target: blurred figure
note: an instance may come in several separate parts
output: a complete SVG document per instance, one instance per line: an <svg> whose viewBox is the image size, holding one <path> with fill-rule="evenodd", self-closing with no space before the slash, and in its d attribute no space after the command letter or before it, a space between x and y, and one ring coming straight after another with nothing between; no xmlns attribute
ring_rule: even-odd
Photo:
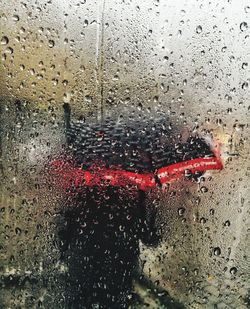
<svg viewBox="0 0 250 309"><path fill-rule="evenodd" d="M157 232L155 224L156 209L151 205L146 206L146 193L133 187L127 188L115 188L108 185L104 188L88 188L70 199L64 214L65 218L65 228L61 229L60 236L63 244L62 251L62 256L69 269L66 295L68 308L127 308L131 302L132 294L131 295L133 272L137 266L139 253L139 240L142 240L145 244L156 246L160 240L160 236Z"/></svg>
<svg viewBox="0 0 250 309"><path fill-rule="evenodd" d="M160 240L160 231L156 226L156 209L154 201L154 195L160 187L185 175L190 178L198 178L206 169L220 169L222 165L207 143L198 137L190 137L185 143L177 142L165 124L166 120L163 116L158 120L151 117L140 123L135 119L130 118L125 121L114 122L110 117L101 123L87 124L82 120L70 123L70 105L64 104L67 143L65 159L56 160L51 164L55 166L54 176L57 176L57 185L64 182L69 192L63 215L65 221L59 233L62 243L62 257L65 261L69 269L66 293L68 308L128 308L131 298L133 271L137 268L139 253L139 241L151 246L156 246Z"/></svg>

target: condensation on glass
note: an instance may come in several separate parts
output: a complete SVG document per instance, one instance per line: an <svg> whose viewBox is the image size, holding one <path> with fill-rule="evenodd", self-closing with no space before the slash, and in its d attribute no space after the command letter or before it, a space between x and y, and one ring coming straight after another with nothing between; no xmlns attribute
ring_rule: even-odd
<svg viewBox="0 0 250 309"><path fill-rule="evenodd" d="M48 184L44 170L47 160L61 151L65 142L63 111L63 104L70 104L73 118L94 121L107 117L119 117L135 109L139 114L148 116L163 113L175 130L175 134L185 136L197 133L219 145L224 164L223 171L208 172L196 182L181 180L170 185L169 190L157 193L157 224L164 234L161 244L154 248L140 244L140 276L135 278L134 293L152 308L172 308L171 302L183 308L246 308L250 307L249 216L249 160L250 4L248 0L198 1L164 1L158 0L135 1L131 0L69 1L25 1L3 0L0 5L1 29L1 61L0 65L1 105L1 161L0 256L1 290L0 303L2 308L64 308L67 267L60 262L59 240L57 236L57 229L63 192L54 189Z"/></svg>

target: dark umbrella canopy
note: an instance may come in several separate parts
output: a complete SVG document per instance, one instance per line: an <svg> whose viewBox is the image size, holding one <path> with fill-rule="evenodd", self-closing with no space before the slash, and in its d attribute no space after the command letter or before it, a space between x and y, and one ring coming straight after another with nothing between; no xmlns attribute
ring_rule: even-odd
<svg viewBox="0 0 250 309"><path fill-rule="evenodd" d="M143 173L148 172L153 172L158 169L171 164L200 157L213 156L213 153L205 141L197 137L190 137L185 144L175 143L171 143L171 131L166 128L162 119L155 120L145 124L135 123L137 122L126 124L124 121L116 122L111 119L107 118L103 124L87 124L82 121L72 123L67 132L68 143L76 162L85 168L89 168L94 162L104 162L106 167L119 166L124 169L133 172Z"/></svg>
<svg viewBox="0 0 250 309"><path fill-rule="evenodd" d="M197 136L191 136L184 143L176 141L170 126L167 126L165 117L163 116L156 118L151 117L142 121L137 121L136 117L120 118L116 121L111 118L107 118L100 123L87 123L82 120L71 122L69 105L65 105L66 133L68 148L67 153L71 159L71 163L63 161L57 160L51 164L56 168L53 174L75 182L76 185L80 184L91 185L99 185L108 180L112 185L124 186L128 183L135 184L142 189L164 184L180 178L183 174L188 175L203 172L210 169L221 169L222 165L221 160L214 153L211 147L201 138Z"/></svg>

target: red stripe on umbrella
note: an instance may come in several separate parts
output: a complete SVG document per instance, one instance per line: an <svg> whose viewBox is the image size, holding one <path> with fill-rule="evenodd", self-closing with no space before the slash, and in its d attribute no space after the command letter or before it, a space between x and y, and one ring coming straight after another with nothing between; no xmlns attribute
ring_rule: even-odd
<svg viewBox="0 0 250 309"><path fill-rule="evenodd" d="M125 187L129 185L135 185L138 189L145 190L156 187L157 183L155 179L157 177L161 185L163 185L180 179L188 170L192 175L196 172L204 172L208 170L219 170L223 168L221 159L217 156L213 157L197 158L173 164L160 168L155 175L152 173L145 173L141 174L120 169L118 167L114 168L106 168L101 165L93 164L88 171L78 167L68 161L60 160L53 160L50 164L49 173L52 177L54 183L58 186L64 189L68 189L73 188L77 190L85 186L101 186L107 184L118 187Z"/></svg>

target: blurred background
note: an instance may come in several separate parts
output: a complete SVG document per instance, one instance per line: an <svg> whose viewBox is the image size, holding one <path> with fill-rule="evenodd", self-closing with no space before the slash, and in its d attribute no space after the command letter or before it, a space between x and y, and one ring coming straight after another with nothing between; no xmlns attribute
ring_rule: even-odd
<svg viewBox="0 0 250 309"><path fill-rule="evenodd" d="M59 256L56 226L60 205L61 192L56 192L49 186L43 171L46 160L60 152L61 146L65 141L63 129L63 103L69 103L72 110L72 117L99 120L107 116L117 117L134 109L143 115L163 113L178 133L185 135L197 133L220 144L224 167L223 171L207 172L197 184L183 179L171 185L168 192L158 192L158 225L163 229L163 242L154 250L141 244L140 262L143 279L135 278L135 291L138 295L139 308L250 308L250 284L249 153L250 13L250 2L246 0L213 0L209 1L189 0L164 1L160 0L82 0L32 0L28 1L2 0L0 4L1 58L0 66L1 154L0 253L0 308L64 308L65 266L58 262Z"/></svg>

